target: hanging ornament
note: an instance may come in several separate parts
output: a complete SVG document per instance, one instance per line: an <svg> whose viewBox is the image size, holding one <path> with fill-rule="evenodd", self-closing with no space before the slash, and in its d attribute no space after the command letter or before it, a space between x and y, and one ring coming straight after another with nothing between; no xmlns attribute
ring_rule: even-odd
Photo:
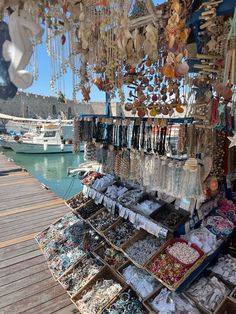
<svg viewBox="0 0 236 314"><path fill-rule="evenodd" d="M230 148L236 146L236 135L235 133L233 137L227 137L230 141L229 149Z"/></svg>
<svg viewBox="0 0 236 314"><path fill-rule="evenodd" d="M150 115L153 117L155 117L157 115L157 111L156 108L152 108L150 111Z"/></svg>
<svg viewBox="0 0 236 314"><path fill-rule="evenodd" d="M61 44L64 45L66 41L66 36L63 34L61 37Z"/></svg>
<svg viewBox="0 0 236 314"><path fill-rule="evenodd" d="M64 94L60 91L58 95L58 99L57 97L58 101L58 102L65 103L66 103L66 100Z"/></svg>

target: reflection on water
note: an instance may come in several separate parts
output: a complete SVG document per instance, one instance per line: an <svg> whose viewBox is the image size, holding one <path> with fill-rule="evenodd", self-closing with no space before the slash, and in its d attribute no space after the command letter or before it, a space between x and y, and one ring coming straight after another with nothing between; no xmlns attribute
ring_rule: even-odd
<svg viewBox="0 0 236 314"><path fill-rule="evenodd" d="M49 187L53 192L59 196L68 198L81 190L80 180L76 178L67 177L67 167L75 167L79 165L79 163L83 162L83 152L79 156L69 153L63 154L17 154L10 150L2 150L7 157L11 158L19 165L23 167L36 178L42 183Z"/></svg>

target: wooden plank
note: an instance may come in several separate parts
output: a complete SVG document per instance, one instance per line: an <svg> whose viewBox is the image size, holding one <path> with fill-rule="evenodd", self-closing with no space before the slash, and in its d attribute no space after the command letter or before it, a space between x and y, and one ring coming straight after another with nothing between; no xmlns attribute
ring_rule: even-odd
<svg viewBox="0 0 236 314"><path fill-rule="evenodd" d="M61 314L73 313L73 310L77 311L74 305L70 303L68 296L62 288L52 277L45 260L34 239L35 234L46 227L69 211L63 200L55 196L53 192L43 189L36 179L27 173L19 171L20 167L15 166L15 164L8 161L5 156L0 156L0 198L0 242L0 313L15 313L19 314L28 313L47 314L61 312ZM11 186L11 193L8 192Z"/></svg>
<svg viewBox="0 0 236 314"><path fill-rule="evenodd" d="M25 277L25 278L20 279L0 287L0 297L8 295L13 293L24 288L26 288L33 284L37 283L49 278L51 279L51 274L49 270L43 270Z"/></svg>
<svg viewBox="0 0 236 314"><path fill-rule="evenodd" d="M56 314L74 314L79 313L78 309L76 308L74 304L72 304L68 306L59 310L54 312Z"/></svg>
<svg viewBox="0 0 236 314"><path fill-rule="evenodd" d="M24 314L35 314L35 313L39 314L43 314L47 313L48 314L56 312L62 308L68 307L71 303L70 299L66 297L62 297L62 295L61 295L57 297L37 306L25 311L24 309ZM75 309L75 307L73 304L73 308ZM68 312L66 313L71 313L69 312Z"/></svg>
<svg viewBox="0 0 236 314"><path fill-rule="evenodd" d="M57 199L50 202L45 203L47 204L39 204L34 206L23 208L18 208L12 209L7 211L7 210L2 213L0 213L0 217L4 217L8 215L12 215L16 213L29 211L38 209L43 207L47 207L51 205L61 204L65 202L61 199Z"/></svg>
<svg viewBox="0 0 236 314"><path fill-rule="evenodd" d="M4 239L5 238L12 234L17 234L17 232L22 231L20 232L26 231L27 234L29 229L30 230L36 228L37 228L38 231L40 231L39 227L40 227L46 223L48 225L50 225L51 222L55 221L57 217L63 216L63 213L65 212L60 212L52 213L52 215L50 210L47 217L43 217L39 219L34 219L30 221L30 223L27 221L19 221L19 223L16 222L16 223L12 225L12 228L9 228L9 225L5 226L4 223L0 223L0 227L1 231L4 235ZM0 242L2 238L0 234Z"/></svg>
<svg viewBox="0 0 236 314"><path fill-rule="evenodd" d="M45 196L41 195L42 196L37 195L37 197L33 198L25 196L25 199L20 200L17 200L17 207L19 208L23 208L27 206L32 205L39 204L39 198L41 202L41 203L45 203L56 199L58 198L53 198L49 196ZM0 207L0 211L2 212L8 210L13 209L16 207L16 203L6 201L1 199L2 202L5 202L5 205Z"/></svg>
<svg viewBox="0 0 236 314"><path fill-rule="evenodd" d="M48 267L45 261L43 261L39 264L37 264L18 271L7 275L3 277L1 277L0 282L0 286L4 286L9 284L13 282L29 276L34 275L34 274L48 269Z"/></svg>
<svg viewBox="0 0 236 314"><path fill-rule="evenodd" d="M33 258L25 259L3 268L1 269L0 270L0 278L1 278L10 274L21 271L21 270L26 269L35 265L43 263L46 263L44 256L41 254L39 254L39 255Z"/></svg>
<svg viewBox="0 0 236 314"><path fill-rule="evenodd" d="M1 252L1 249L0 252L0 261L8 260L8 259L19 256L23 254L28 253L33 251L38 250L38 248L36 244L34 243L29 246L20 248L21 249L15 249L7 253L5 252Z"/></svg>
<svg viewBox="0 0 236 314"><path fill-rule="evenodd" d="M27 179L15 181L7 183L2 183L0 184L0 188L4 187L2 186L7 186L11 185L10 186L14 185L23 184L21 183L25 184L29 182L27 181L32 182L32 179L29 177L27 177Z"/></svg>
<svg viewBox="0 0 236 314"><path fill-rule="evenodd" d="M66 214L66 210L64 206L62 208L60 205L56 205L58 206L51 207L46 210L42 209L37 211L24 213L24 214L21 213L13 215L7 216L1 219L0 223L5 226L8 225L12 227L13 223L15 225L16 222L20 222L20 221L24 222L28 222L32 221L36 219L40 219L48 215L49 210L50 210L50 214L58 213L58 217L62 216L65 212Z"/></svg>
<svg viewBox="0 0 236 314"><path fill-rule="evenodd" d="M30 259L34 257L39 256L42 254L40 250L36 250L32 252L29 252L25 254L18 256L12 258L5 261L0 261L0 269L3 268L4 268L17 263L22 262L25 260Z"/></svg>
<svg viewBox="0 0 236 314"><path fill-rule="evenodd" d="M1 308L0 313L3 314L10 314L8 313L17 314L21 314L25 313L28 309L32 309L34 306L38 306L42 304L42 305L49 300L57 298L59 296L61 296L61 298L65 297L65 292L62 292L59 286L54 285L43 291L38 292L38 293L31 296L27 296L23 299L13 302L7 306ZM44 312L44 314L48 314L50 313ZM33 313L37 314L37 311Z"/></svg>
<svg viewBox="0 0 236 314"><path fill-rule="evenodd" d="M16 244L27 240L33 239L37 233L38 232L34 232L34 233L22 236L21 236L17 238L10 239L2 242L0 242L0 248L2 248L6 247L10 245Z"/></svg>
<svg viewBox="0 0 236 314"><path fill-rule="evenodd" d="M49 224L50 226L50 221L45 222L41 224L40 221L39 221L37 226L32 227L32 229L30 225L28 230L27 228L27 231L23 230L24 231L17 230L16 233L2 237L0 239L1 240L0 244L0 248L3 247L5 247L12 244L19 243L19 242L31 239L33 239L38 232L48 227ZM28 235L25 235L25 233L28 233Z"/></svg>
<svg viewBox="0 0 236 314"><path fill-rule="evenodd" d="M4 296L0 297L0 313L12 313L19 313L20 311L19 307L18 306L18 301L20 301L26 298L31 296L38 295L39 297L40 292L44 292L44 293L48 294L49 290L49 288L55 287L55 291L52 297L56 297L60 292L60 287L57 282L55 282L50 276L50 278L42 280L43 281L38 282L27 287L16 291L15 292L10 294L6 297ZM27 309L27 304L23 302L23 305L21 302L21 311ZM4 312L2 308L5 308L6 306L6 308L8 312ZM41 303L43 303L42 300Z"/></svg>
<svg viewBox="0 0 236 314"><path fill-rule="evenodd" d="M9 246L5 248L0 249L0 256L1 256L6 253L6 254L13 251L14 252L18 250L19 249L29 246L33 244L35 244L35 240L33 240L35 239L26 241L13 245Z"/></svg>

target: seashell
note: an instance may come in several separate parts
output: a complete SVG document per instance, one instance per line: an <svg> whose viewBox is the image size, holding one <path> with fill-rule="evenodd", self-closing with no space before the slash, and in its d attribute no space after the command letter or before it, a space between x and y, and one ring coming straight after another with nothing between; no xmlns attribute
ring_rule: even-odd
<svg viewBox="0 0 236 314"><path fill-rule="evenodd" d="M140 109L138 109L138 116L140 117L144 117L146 114L145 110L142 108Z"/></svg>
<svg viewBox="0 0 236 314"><path fill-rule="evenodd" d="M149 59L147 59L146 64L147 67L150 67L152 64L151 60Z"/></svg>
<svg viewBox="0 0 236 314"><path fill-rule="evenodd" d="M169 113L168 109L165 105L163 108L162 106L161 113L164 115L168 115Z"/></svg>
<svg viewBox="0 0 236 314"><path fill-rule="evenodd" d="M149 84L148 89L149 92L153 92L154 89L152 85L150 85Z"/></svg>
<svg viewBox="0 0 236 314"><path fill-rule="evenodd" d="M135 108L139 108L141 106L141 102L139 100L135 100L133 104L134 109Z"/></svg>
<svg viewBox="0 0 236 314"><path fill-rule="evenodd" d="M136 114L137 110L134 108L132 108L131 112L134 116Z"/></svg>
<svg viewBox="0 0 236 314"><path fill-rule="evenodd" d="M139 98L139 100L141 103L145 101L146 100L146 96L145 95L141 95Z"/></svg>
<svg viewBox="0 0 236 314"><path fill-rule="evenodd" d="M79 15L79 21L81 22L85 20L85 13L82 11Z"/></svg>
<svg viewBox="0 0 236 314"><path fill-rule="evenodd" d="M184 112L184 108L180 105L177 105L176 108L175 108L178 113L183 113Z"/></svg>
<svg viewBox="0 0 236 314"><path fill-rule="evenodd" d="M221 95L225 98L224 99L229 101L233 95L233 93L231 89L227 87L224 91L225 92Z"/></svg>
<svg viewBox="0 0 236 314"><path fill-rule="evenodd" d="M127 103L129 102L125 103L125 110L127 111L131 111L133 108L133 104L131 103Z"/></svg>
<svg viewBox="0 0 236 314"><path fill-rule="evenodd" d="M152 95L152 101L154 101L154 102L158 100L158 98L156 94Z"/></svg>
<svg viewBox="0 0 236 314"><path fill-rule="evenodd" d="M172 116L174 113L174 109L172 108L170 109L169 110L169 116Z"/></svg>
<svg viewBox="0 0 236 314"><path fill-rule="evenodd" d="M162 70L163 74L166 78L173 78L175 75L174 67L168 64L166 64L163 68Z"/></svg>
<svg viewBox="0 0 236 314"><path fill-rule="evenodd" d="M96 77L93 81L93 83L97 86L99 90L102 90L102 83L101 79L97 78Z"/></svg>
<svg viewBox="0 0 236 314"><path fill-rule="evenodd" d="M61 44L64 45L66 41L66 38L64 34L61 36Z"/></svg>
<svg viewBox="0 0 236 314"><path fill-rule="evenodd" d="M157 112L156 108L152 108L150 111L150 115L153 117L157 115Z"/></svg>
<svg viewBox="0 0 236 314"><path fill-rule="evenodd" d="M147 85L149 82L148 78L144 77L142 80L142 84Z"/></svg>
<svg viewBox="0 0 236 314"><path fill-rule="evenodd" d="M169 51L173 53L177 52L179 47L178 46L178 45L175 41L173 45L171 46L173 47L169 47Z"/></svg>
<svg viewBox="0 0 236 314"><path fill-rule="evenodd" d="M164 101L168 100L167 99L167 95L165 94L160 98Z"/></svg>
<svg viewBox="0 0 236 314"><path fill-rule="evenodd" d="M150 73L152 75L156 74L155 73L155 69L154 68L150 68L149 74Z"/></svg>
<svg viewBox="0 0 236 314"><path fill-rule="evenodd" d="M173 50L173 48L175 44L175 35L174 34L170 34L169 37L169 41L168 48L171 50Z"/></svg>
<svg viewBox="0 0 236 314"><path fill-rule="evenodd" d="M187 63L186 62L182 62L184 63L179 64L175 67L175 71L178 76L183 76L187 74L189 70L189 67Z"/></svg>

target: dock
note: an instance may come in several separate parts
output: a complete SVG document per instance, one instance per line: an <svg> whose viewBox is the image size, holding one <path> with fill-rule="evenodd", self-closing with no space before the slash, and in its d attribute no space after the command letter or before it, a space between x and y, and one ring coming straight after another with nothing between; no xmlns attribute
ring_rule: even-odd
<svg viewBox="0 0 236 314"><path fill-rule="evenodd" d="M0 155L0 314L16 314L20 313L29 314L48 314L52 313L63 314L77 313L76 307L71 302L64 289L53 279L46 262L33 236L69 211L63 200L50 191L42 187L40 183L27 172L3 155Z"/></svg>

